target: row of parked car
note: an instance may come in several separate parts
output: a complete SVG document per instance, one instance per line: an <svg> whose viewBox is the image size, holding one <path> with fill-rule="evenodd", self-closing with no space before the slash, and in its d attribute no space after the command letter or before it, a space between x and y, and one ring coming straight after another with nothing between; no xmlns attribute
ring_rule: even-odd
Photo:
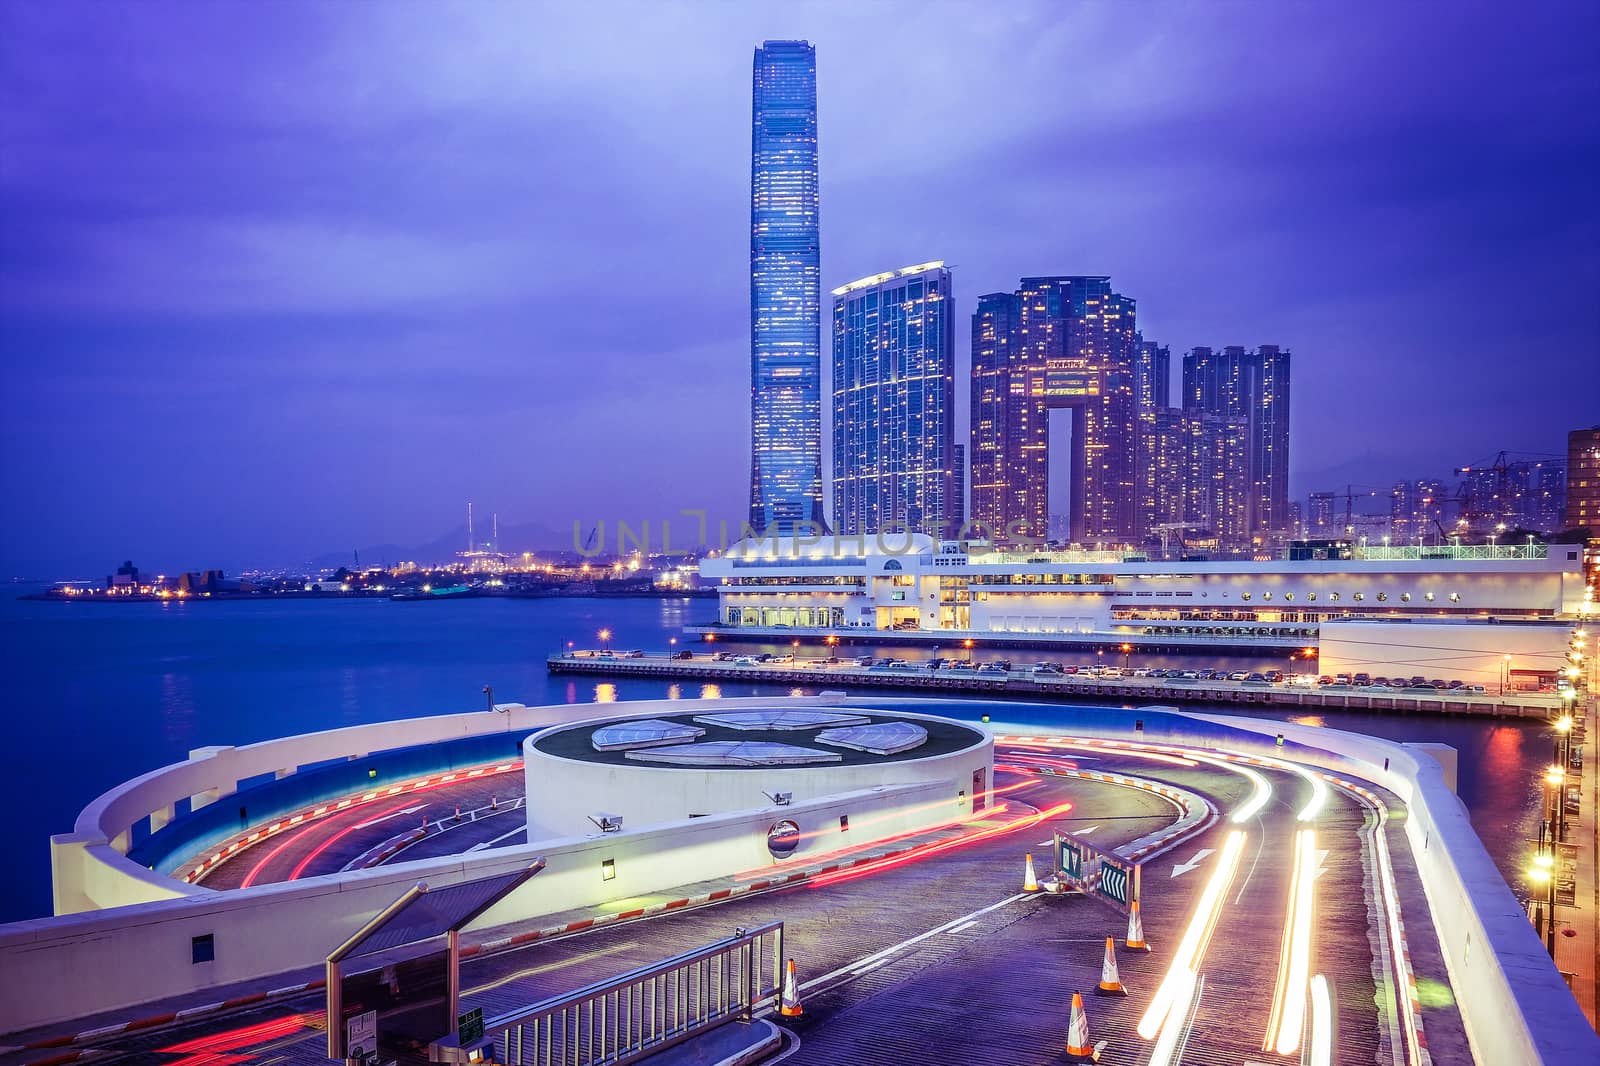
<svg viewBox="0 0 1600 1066"><path fill-rule="evenodd" d="M1365 673L1325 675L1300 674L1290 675L1278 670L1256 671L1232 671L1147 667L1125 668L1097 664L1084 666L1042 661L1035 664L1018 666L1006 658L982 663L967 659L936 658L914 661L868 655L853 657L832 656L804 660L805 666L848 666L887 671L945 671L987 675L1023 672L1035 677L1059 677L1078 676L1104 680L1149 679L1188 681L1219 681L1250 684L1297 684L1307 686L1422 690L1485 694L1485 687L1456 680L1371 676ZM747 665L795 663L794 655L767 653L745 655L722 651L713 657L718 661Z"/></svg>

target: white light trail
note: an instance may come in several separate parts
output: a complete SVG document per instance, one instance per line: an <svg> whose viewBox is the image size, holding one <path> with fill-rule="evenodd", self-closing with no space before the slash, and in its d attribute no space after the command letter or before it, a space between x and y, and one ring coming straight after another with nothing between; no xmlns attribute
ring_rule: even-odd
<svg viewBox="0 0 1600 1066"><path fill-rule="evenodd" d="M1311 1017L1311 1030L1308 1066L1330 1066L1333 1037L1333 1024L1331 995L1328 981L1322 973L1311 978L1310 988L1312 1004Z"/></svg>
<svg viewBox="0 0 1600 1066"><path fill-rule="evenodd" d="M1174 954L1172 962L1153 999L1140 1021L1137 1030L1142 1039L1151 1040L1170 1022L1181 1028L1183 1011L1192 992L1206 948L1219 916L1228 889L1237 871L1247 836L1243 831L1235 830L1229 833L1182 940Z"/></svg>
<svg viewBox="0 0 1600 1066"><path fill-rule="evenodd" d="M1242 824L1260 812L1272 798L1273 792L1272 785L1265 776L1249 768L1224 763L1224 765L1242 774L1252 781L1254 791L1251 799L1235 811L1229 820L1234 824Z"/></svg>
<svg viewBox="0 0 1600 1066"><path fill-rule="evenodd" d="M1314 888L1318 861L1314 830L1305 829L1296 832L1294 862L1277 983L1267 1032L1263 1045L1263 1050L1274 1050L1280 1055L1288 1055L1299 1047L1304 1027L1314 921Z"/></svg>
<svg viewBox="0 0 1600 1066"><path fill-rule="evenodd" d="M1253 758L1260 762L1281 770L1293 773L1309 783L1312 789L1311 800L1297 813L1297 821L1306 822L1315 820L1325 807L1329 796L1329 790L1326 782L1320 774L1301 764L1264 756L1249 756L1236 752L1228 752L1234 756L1240 758Z"/></svg>

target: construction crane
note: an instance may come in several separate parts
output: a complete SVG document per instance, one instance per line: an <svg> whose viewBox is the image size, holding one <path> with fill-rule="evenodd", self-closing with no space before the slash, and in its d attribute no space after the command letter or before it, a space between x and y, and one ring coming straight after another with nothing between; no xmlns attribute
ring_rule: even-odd
<svg viewBox="0 0 1600 1066"><path fill-rule="evenodd" d="M1353 485L1347 484L1344 492L1325 492L1312 494L1327 497L1335 501L1342 499L1345 503L1343 528L1348 533L1353 533L1354 526L1353 499L1361 497L1376 497L1381 490L1370 488L1355 490Z"/></svg>
<svg viewBox="0 0 1600 1066"><path fill-rule="evenodd" d="M1150 531L1159 534L1161 543L1161 551L1163 559L1169 557L1169 533L1177 533L1180 551L1186 547L1183 534L1190 530L1199 530L1204 531L1206 527L1195 523L1174 522L1155 524L1150 527Z"/></svg>
<svg viewBox="0 0 1600 1066"><path fill-rule="evenodd" d="M1510 502L1509 468L1517 463L1530 460L1538 462L1565 458L1563 456L1546 453L1516 453L1500 450L1492 460L1455 468L1452 473L1459 479L1480 473L1490 473L1489 501L1487 506L1469 481L1463 480L1458 486L1456 495L1460 516L1466 520L1468 530L1512 514Z"/></svg>

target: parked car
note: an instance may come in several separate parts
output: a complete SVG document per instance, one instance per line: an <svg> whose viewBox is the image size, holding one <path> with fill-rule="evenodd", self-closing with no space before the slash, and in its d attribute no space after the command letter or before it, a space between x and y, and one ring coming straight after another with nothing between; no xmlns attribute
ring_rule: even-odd
<svg viewBox="0 0 1600 1066"><path fill-rule="evenodd" d="M1245 679L1247 682L1260 683L1264 683L1268 680L1264 674L1257 672L1250 672Z"/></svg>
<svg viewBox="0 0 1600 1066"><path fill-rule="evenodd" d="M692 660L694 656L693 652L687 649L685 649L676 653L674 657L679 660Z"/></svg>
<svg viewBox="0 0 1600 1066"><path fill-rule="evenodd" d="M1064 668L1064 672L1068 675L1075 675L1079 673L1081 668L1076 665L1069 665Z"/></svg>
<svg viewBox="0 0 1600 1066"><path fill-rule="evenodd" d="M1119 679L1123 676L1122 669L1114 667L1105 668L1101 676L1106 679Z"/></svg>
<svg viewBox="0 0 1600 1066"><path fill-rule="evenodd" d="M1236 671L1229 674L1226 679L1230 681L1239 682L1246 680L1249 676L1247 672L1241 671Z"/></svg>

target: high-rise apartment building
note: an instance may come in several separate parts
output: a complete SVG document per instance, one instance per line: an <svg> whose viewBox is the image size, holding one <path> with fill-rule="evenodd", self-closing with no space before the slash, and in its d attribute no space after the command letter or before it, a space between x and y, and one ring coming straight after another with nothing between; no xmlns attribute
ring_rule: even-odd
<svg viewBox="0 0 1600 1066"><path fill-rule="evenodd" d="M981 296L972 319L971 522L998 539L1046 538L1049 528L1049 421L1051 409L1070 408L1072 413L1068 516L1071 541L1127 543L1136 536L1136 407L1134 361L1135 301L1114 291L1104 275L1024 278L1018 291Z"/></svg>
<svg viewBox="0 0 1600 1066"><path fill-rule="evenodd" d="M955 416L953 307L950 272L938 261L864 278L833 290L833 529L843 535L906 529L938 536L955 536L961 521L961 504L955 472L954 435Z"/></svg>
<svg viewBox="0 0 1600 1066"><path fill-rule="evenodd" d="M753 69L753 120L751 190L751 401L752 453L750 524L754 529L791 528L799 521L822 522L819 199L815 48L805 41L768 41L755 50Z"/></svg>
<svg viewBox="0 0 1600 1066"><path fill-rule="evenodd" d="M1146 340L1136 335L1135 361L1134 365L1137 402L1140 409L1165 408L1170 405L1170 347Z"/></svg>
<svg viewBox="0 0 1600 1066"><path fill-rule="evenodd" d="M1590 541L1600 541L1600 424L1586 429L1573 429L1568 435L1567 457L1565 527L1569 529L1587 528Z"/></svg>
<svg viewBox="0 0 1600 1066"><path fill-rule="evenodd" d="M1164 544L1202 542L1223 551L1240 551L1249 545L1247 516L1251 492L1248 474L1247 423L1245 419L1168 407L1141 409L1138 468L1140 539Z"/></svg>
<svg viewBox="0 0 1600 1066"><path fill-rule="evenodd" d="M1253 537L1288 528L1288 472L1291 353L1274 345L1263 345L1252 351L1235 346L1217 350L1196 346L1183 359L1183 407L1248 421L1249 476L1252 489L1247 521Z"/></svg>
<svg viewBox="0 0 1600 1066"><path fill-rule="evenodd" d="M1445 487L1442 481L1426 479L1396 481L1390 493L1390 537L1396 543L1437 538L1443 540L1443 508L1446 497Z"/></svg>

